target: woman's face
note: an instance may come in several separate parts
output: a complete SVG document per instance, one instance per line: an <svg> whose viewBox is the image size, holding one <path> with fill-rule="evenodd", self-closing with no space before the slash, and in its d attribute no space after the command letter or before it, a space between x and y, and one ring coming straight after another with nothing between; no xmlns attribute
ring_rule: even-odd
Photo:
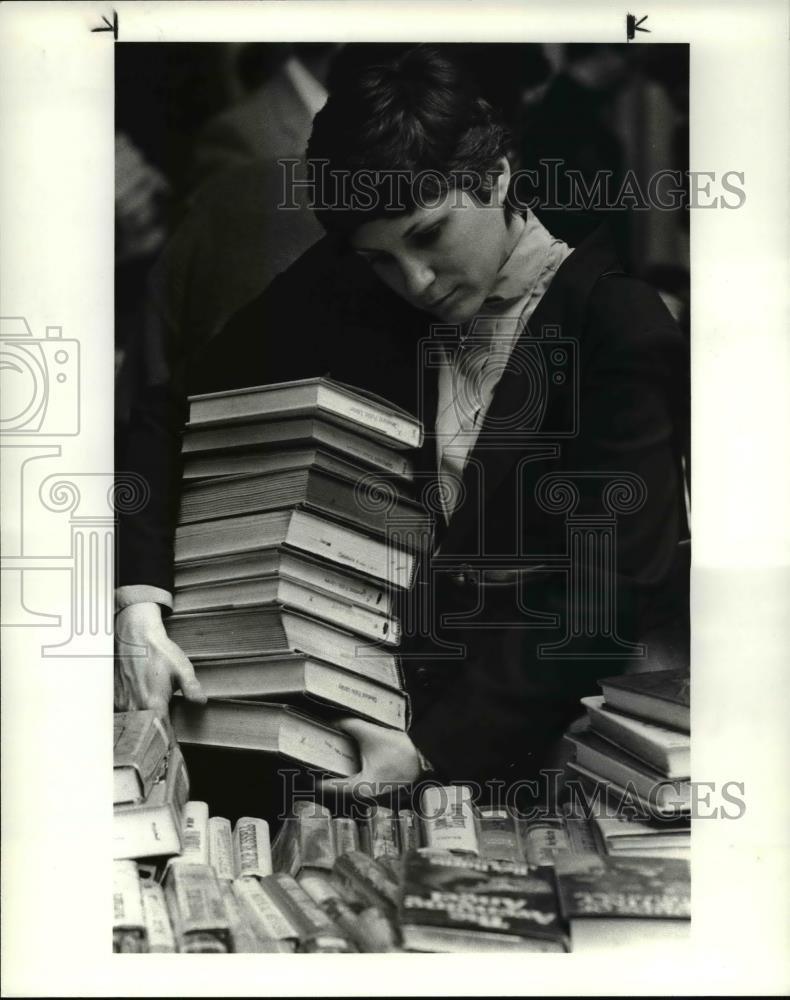
<svg viewBox="0 0 790 1000"><path fill-rule="evenodd" d="M417 208L407 215L374 220L362 224L351 236L352 248L366 259L380 278L399 295L417 308L428 312L444 322L464 323L477 313L490 293L498 272L514 245L514 236L507 224L503 204L509 181L508 161L502 160L503 168L498 177L490 204L479 203L465 191L453 190L430 207Z"/></svg>

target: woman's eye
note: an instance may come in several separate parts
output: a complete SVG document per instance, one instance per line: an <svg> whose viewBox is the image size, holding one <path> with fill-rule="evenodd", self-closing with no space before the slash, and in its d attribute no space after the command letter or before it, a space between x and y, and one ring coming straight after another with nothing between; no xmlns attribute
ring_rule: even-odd
<svg viewBox="0 0 790 1000"><path fill-rule="evenodd" d="M419 246L429 246L437 241L442 228L441 222L427 229L414 234L413 239L414 243Z"/></svg>

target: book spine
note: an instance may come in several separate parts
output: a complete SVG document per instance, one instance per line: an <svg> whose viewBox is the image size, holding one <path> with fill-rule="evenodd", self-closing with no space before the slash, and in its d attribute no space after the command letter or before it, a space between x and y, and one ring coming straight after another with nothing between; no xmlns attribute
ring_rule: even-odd
<svg viewBox="0 0 790 1000"><path fill-rule="evenodd" d="M237 877L252 876L261 877L272 874L272 856L268 823L262 819L250 817L242 817L237 822L233 832L233 858Z"/></svg>
<svg viewBox="0 0 790 1000"><path fill-rule="evenodd" d="M297 815L300 861L300 867L307 867L331 870L336 859L336 851L332 819L328 811L317 805L310 803L316 811L304 810Z"/></svg>
<svg viewBox="0 0 790 1000"><path fill-rule="evenodd" d="M182 850L181 855L171 859L171 864L181 863L209 865L208 823L209 819L209 810L206 802L195 800L191 800L186 803L182 819Z"/></svg>
<svg viewBox="0 0 790 1000"><path fill-rule="evenodd" d="M221 952L230 950L230 926L222 900L220 885L211 867L206 864L181 863L170 867L165 884L165 893L179 951L194 952Z"/></svg>
<svg viewBox="0 0 790 1000"><path fill-rule="evenodd" d="M441 787L430 786L422 793L421 806L426 847L435 850L457 851L477 855L479 850L471 788L462 785Z"/></svg>
<svg viewBox="0 0 790 1000"><path fill-rule="evenodd" d="M523 863L524 859L524 851L517 824L514 817L506 810L494 809L485 809L480 812L478 823L479 827L479 835L480 857L486 860L501 860Z"/></svg>
<svg viewBox="0 0 790 1000"><path fill-rule="evenodd" d="M567 809L563 819L568 837L569 847L572 854L595 854L600 852L590 821L579 812L578 816L572 809Z"/></svg>
<svg viewBox="0 0 790 1000"><path fill-rule="evenodd" d="M270 891L269 883L265 879L260 880L252 876L245 876L234 881L233 888L243 913L246 917L258 937L264 940L298 940L297 928Z"/></svg>
<svg viewBox="0 0 790 1000"><path fill-rule="evenodd" d="M324 911L332 922L356 945L360 952L375 953L395 952L399 951L396 928L379 907L365 906L358 913L342 897L339 892L324 879L309 875L303 875L298 880L301 887Z"/></svg>
<svg viewBox="0 0 790 1000"><path fill-rule="evenodd" d="M273 896L277 900L299 931L299 950L311 952L345 952L354 950L347 938L320 907L309 897L292 876L281 874L273 874L264 879Z"/></svg>
<svg viewBox="0 0 790 1000"><path fill-rule="evenodd" d="M223 899L231 930L232 949L234 953L292 953L294 949L293 942L285 940L281 941L259 937L242 910L231 883L225 883L221 886Z"/></svg>
<svg viewBox="0 0 790 1000"><path fill-rule="evenodd" d="M557 855L570 852L571 848L570 840L563 820L559 818L524 822L522 829L522 836L524 844L524 858L531 867L555 866Z"/></svg>
<svg viewBox="0 0 790 1000"><path fill-rule="evenodd" d="M388 857L399 857L400 849L398 823L391 810L381 806L373 805L367 809L364 821L369 832L370 848L370 854L376 860Z"/></svg>
<svg viewBox="0 0 790 1000"><path fill-rule="evenodd" d="M296 876L302 866L301 861L298 824L295 818L291 817L284 820L272 843L272 864L273 872L282 872Z"/></svg>
<svg viewBox="0 0 790 1000"><path fill-rule="evenodd" d="M351 851L359 851L360 847L359 831L355 820L350 818L334 817L332 821L335 842L336 858Z"/></svg>
<svg viewBox="0 0 790 1000"><path fill-rule="evenodd" d="M361 852L350 852L338 858L333 870L341 886L346 887L349 891L376 906L382 906L389 915L397 908L399 896L399 887L381 867L368 855Z"/></svg>
<svg viewBox="0 0 790 1000"><path fill-rule="evenodd" d="M147 935L141 887L135 862L130 860L118 860L113 863L113 952L144 952L148 950Z"/></svg>
<svg viewBox="0 0 790 1000"><path fill-rule="evenodd" d="M230 822L226 817L215 816L208 819L208 843L209 863L213 867L218 879L232 881L235 876L235 870L231 826Z"/></svg>
<svg viewBox="0 0 790 1000"><path fill-rule="evenodd" d="M163 889L159 884L153 883L144 886L142 890L142 900L150 953L174 953L176 949L176 942L167 908Z"/></svg>
<svg viewBox="0 0 790 1000"><path fill-rule="evenodd" d="M401 852L406 853L410 851L418 849L421 845L420 832L420 826L417 818L413 810L407 809L400 809L398 815L399 832Z"/></svg>

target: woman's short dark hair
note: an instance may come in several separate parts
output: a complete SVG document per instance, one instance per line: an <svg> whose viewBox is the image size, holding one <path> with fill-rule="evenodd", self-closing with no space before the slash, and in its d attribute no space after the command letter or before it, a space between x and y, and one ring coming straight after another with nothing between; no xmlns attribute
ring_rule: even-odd
<svg viewBox="0 0 790 1000"><path fill-rule="evenodd" d="M441 48L424 44L407 46L371 45L347 47L339 57L330 79L330 98L315 119L306 154L314 186L313 208L318 219L327 231L347 234L371 219L403 214L443 196L449 190L461 188L480 201L488 201L497 160L506 155L510 137L497 112L480 95L477 86L460 61Z"/></svg>

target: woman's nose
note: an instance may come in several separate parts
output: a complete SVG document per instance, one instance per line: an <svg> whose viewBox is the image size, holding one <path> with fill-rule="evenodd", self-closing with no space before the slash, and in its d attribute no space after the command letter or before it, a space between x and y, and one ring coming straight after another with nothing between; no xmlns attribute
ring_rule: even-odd
<svg viewBox="0 0 790 1000"><path fill-rule="evenodd" d="M421 299L435 279L435 272L428 263L417 258L402 260L401 267L405 289L408 296L414 299Z"/></svg>

